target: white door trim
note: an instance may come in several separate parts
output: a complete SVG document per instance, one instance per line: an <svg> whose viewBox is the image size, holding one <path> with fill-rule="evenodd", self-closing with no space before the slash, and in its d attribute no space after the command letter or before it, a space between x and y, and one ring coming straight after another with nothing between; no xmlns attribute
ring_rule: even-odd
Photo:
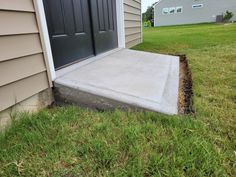
<svg viewBox="0 0 236 177"><path fill-rule="evenodd" d="M124 16L124 0L116 0L116 4L117 20L117 25L118 41L118 47L121 48L125 48L125 31Z"/></svg>
<svg viewBox="0 0 236 177"><path fill-rule="evenodd" d="M48 75L51 77L48 79L54 81L56 78L56 74L54 64L51 47L50 40L48 32L48 30L45 13L44 9L43 0L33 0L36 14L36 18L37 18L40 35L45 61L47 68Z"/></svg>
<svg viewBox="0 0 236 177"><path fill-rule="evenodd" d="M44 9L43 0L33 0L35 8L36 14L36 16L38 23L43 50L44 55L48 71L49 79L50 80L55 81L55 80L57 77L55 68L53 58L48 30L45 13ZM118 44L118 48L125 48L125 40L124 21L124 9L123 0L116 0L116 4L117 22L117 26Z"/></svg>

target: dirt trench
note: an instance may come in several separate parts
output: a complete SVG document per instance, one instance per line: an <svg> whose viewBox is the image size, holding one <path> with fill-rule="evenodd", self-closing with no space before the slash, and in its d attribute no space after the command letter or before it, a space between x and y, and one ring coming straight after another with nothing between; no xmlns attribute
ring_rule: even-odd
<svg viewBox="0 0 236 177"><path fill-rule="evenodd" d="M180 58L180 64L179 83L179 97L178 104L179 114L192 114L195 112L193 106L193 84L192 75L186 55L178 55Z"/></svg>

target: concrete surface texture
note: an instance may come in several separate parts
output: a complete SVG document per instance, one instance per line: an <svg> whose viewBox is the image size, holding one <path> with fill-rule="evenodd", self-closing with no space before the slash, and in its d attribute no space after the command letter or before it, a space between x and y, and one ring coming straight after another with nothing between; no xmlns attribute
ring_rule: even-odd
<svg viewBox="0 0 236 177"><path fill-rule="evenodd" d="M62 89L72 93L70 95L73 100L73 94L78 100L79 91L90 95L89 99L90 101L92 96L104 98L131 106L168 114L178 114L178 97L179 75L179 57L149 53L147 52L136 51L127 49L123 49L102 57L101 57L91 62L85 61L85 63L81 62L78 67L69 72L65 73L55 80L56 87L62 86L69 89ZM62 91L60 94L69 94ZM69 97L66 101L70 101ZM99 107L99 101L97 106Z"/></svg>

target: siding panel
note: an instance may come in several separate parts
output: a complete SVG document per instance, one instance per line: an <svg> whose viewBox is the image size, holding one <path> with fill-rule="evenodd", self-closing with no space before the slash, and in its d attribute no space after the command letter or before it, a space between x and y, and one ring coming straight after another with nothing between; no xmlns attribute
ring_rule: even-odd
<svg viewBox="0 0 236 177"><path fill-rule="evenodd" d="M131 13L126 13L124 18L126 19L124 20L135 20L140 21L141 17L140 15L130 14Z"/></svg>
<svg viewBox="0 0 236 177"><path fill-rule="evenodd" d="M141 37L140 33L136 33L134 34L133 34L126 36L126 43L128 43L137 39L141 38Z"/></svg>
<svg viewBox="0 0 236 177"><path fill-rule="evenodd" d="M38 30L36 22L36 18L34 13L22 12L21 13L12 11L0 11L0 24L4 24L5 25L1 25L0 31L0 35L23 34L21 33L38 33Z"/></svg>
<svg viewBox="0 0 236 177"><path fill-rule="evenodd" d="M11 59L17 58L42 52L39 36L38 34L29 34L25 35L20 35L8 36L4 36L0 37L0 62L3 61Z"/></svg>
<svg viewBox="0 0 236 177"><path fill-rule="evenodd" d="M139 9L141 8L141 6L140 2L133 0L124 0L124 2L125 4L136 8Z"/></svg>
<svg viewBox="0 0 236 177"><path fill-rule="evenodd" d="M137 27L141 27L141 25L140 21L132 21L128 20L130 21L125 21L125 27L128 28Z"/></svg>
<svg viewBox="0 0 236 177"><path fill-rule="evenodd" d="M41 54L36 54L38 55L34 55L7 61L1 63L0 66L0 76L8 76L6 77L1 77L0 80L0 86L2 86L13 82L19 80L36 74L42 72L46 70L45 63L44 65L43 55Z"/></svg>
<svg viewBox="0 0 236 177"><path fill-rule="evenodd" d="M45 62L41 44L39 32L36 17L34 10L33 0L0 0L0 22L1 26L0 31L0 112L44 90L49 88L52 83L48 78L48 74L46 70Z"/></svg>
<svg viewBox="0 0 236 177"><path fill-rule="evenodd" d="M0 111L2 111L36 94L48 88L48 81L46 72L44 72L38 74L13 83L2 87L0 87L0 98L1 102L0 107Z"/></svg>
<svg viewBox="0 0 236 177"><path fill-rule="evenodd" d="M141 10L141 0L124 0L124 17L125 23L124 21L125 29L125 35L126 47L129 48L142 42L142 24L141 17L142 19Z"/></svg>
<svg viewBox="0 0 236 177"><path fill-rule="evenodd" d="M134 46L142 42L142 39L140 38L138 39L136 39L132 41L126 43L127 48L129 48Z"/></svg>
<svg viewBox="0 0 236 177"><path fill-rule="evenodd" d="M131 35L135 33L139 33L141 37L141 33L142 31L140 27L133 27L131 28L126 28L125 32L126 36Z"/></svg>
<svg viewBox="0 0 236 177"><path fill-rule="evenodd" d="M34 12L34 10L33 1L31 0L0 0L0 9L5 10L10 10L21 11L25 11Z"/></svg>
<svg viewBox="0 0 236 177"><path fill-rule="evenodd" d="M125 12L128 13L139 15L140 15L141 12L140 9L135 8L126 4L125 3L124 8Z"/></svg>

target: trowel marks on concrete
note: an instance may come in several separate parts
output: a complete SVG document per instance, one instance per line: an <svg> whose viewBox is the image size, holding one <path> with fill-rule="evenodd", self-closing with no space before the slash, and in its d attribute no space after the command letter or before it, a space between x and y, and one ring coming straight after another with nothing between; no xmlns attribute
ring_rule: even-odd
<svg viewBox="0 0 236 177"><path fill-rule="evenodd" d="M85 65L81 64L78 68L62 76L55 81L56 85L58 85L59 96L64 94L60 90L59 86L67 87L67 92L70 87L73 92L70 94L73 99L73 93L78 95L78 92L85 92L92 95L123 103L132 107L137 107L168 114L178 114L178 98L179 76L179 57L149 53L147 52L136 51L127 49L123 49ZM72 98L70 102L74 102ZM77 99L75 103L79 103Z"/></svg>

